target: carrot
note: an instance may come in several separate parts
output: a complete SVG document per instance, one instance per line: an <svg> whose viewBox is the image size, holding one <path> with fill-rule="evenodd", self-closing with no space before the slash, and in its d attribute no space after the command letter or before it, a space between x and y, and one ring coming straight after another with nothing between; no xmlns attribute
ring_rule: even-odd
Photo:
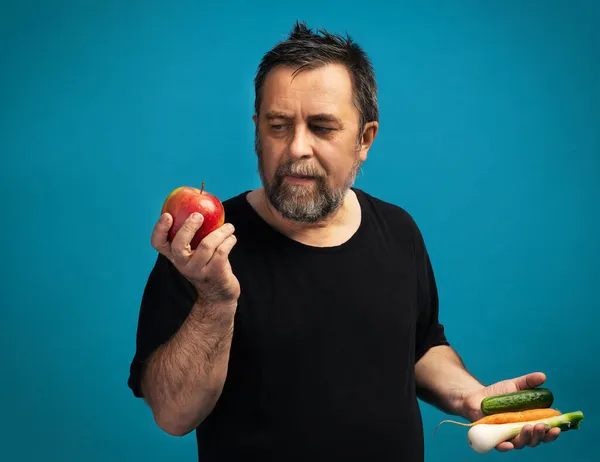
<svg viewBox="0 0 600 462"><path fill-rule="evenodd" d="M559 410L548 408L543 408L541 409L535 409L520 411L501 413L486 416L478 420L471 423L463 423L451 420L445 420L439 423L434 432L434 436L441 424L446 423L453 423L462 426L471 427L480 424L500 424L520 422L543 419L561 415Z"/></svg>

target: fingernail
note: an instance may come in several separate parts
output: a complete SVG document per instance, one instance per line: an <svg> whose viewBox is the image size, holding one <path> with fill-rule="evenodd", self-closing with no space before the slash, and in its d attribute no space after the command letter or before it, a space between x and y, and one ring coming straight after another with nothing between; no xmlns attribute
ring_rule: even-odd
<svg viewBox="0 0 600 462"><path fill-rule="evenodd" d="M193 213L191 217L192 221L197 222L199 222L201 218L200 214L198 213Z"/></svg>

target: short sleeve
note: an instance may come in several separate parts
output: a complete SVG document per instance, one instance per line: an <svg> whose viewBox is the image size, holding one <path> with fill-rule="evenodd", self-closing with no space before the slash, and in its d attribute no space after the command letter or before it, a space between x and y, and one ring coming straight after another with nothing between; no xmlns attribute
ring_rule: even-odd
<svg viewBox="0 0 600 462"><path fill-rule="evenodd" d="M439 320L439 304L437 287L431 261L422 236L418 228L416 228L415 251L415 258L417 277L417 317L415 355L415 363L419 361L424 354L432 347L442 345L450 345L446 337L444 327Z"/></svg>
<svg viewBox="0 0 600 462"><path fill-rule="evenodd" d="M140 383L146 361L157 348L168 341L178 330L184 322L191 311L196 298L195 288L181 274L167 258L159 254L154 266L149 275L143 292L139 314L136 338L136 350L130 365L128 384L136 397L143 397Z"/></svg>

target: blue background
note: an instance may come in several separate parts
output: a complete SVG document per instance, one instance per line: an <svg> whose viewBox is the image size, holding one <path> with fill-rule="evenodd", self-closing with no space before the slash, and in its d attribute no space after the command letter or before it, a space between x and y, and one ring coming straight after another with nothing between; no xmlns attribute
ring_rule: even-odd
<svg viewBox="0 0 600 462"><path fill-rule="evenodd" d="M440 291L441 315L450 339L474 374L488 383L537 370L546 372L560 411L582 410L587 415L580 431L565 434L554 444L507 454L490 453L485 460L560 460L575 455L578 461L599 461L596 430L598 414L598 275L600 220L600 10L598 1L401 2L393 6L373 1L337 4L327 2L277 3L102 1L13 2L0 10L0 179L2 262L0 328L0 459L4 461L193 461L196 456L194 435L173 439L156 428L148 408L132 395L126 384L134 343L141 290L156 256L148 240L166 193L182 184L201 184L223 199L259 185L253 146L253 75L262 54L286 35L297 18L339 33L349 32L372 56L380 86L381 130L356 186L407 209L420 225L432 257ZM467 446L465 428L446 425L431 439L434 427L445 415L424 404L427 461L484 460Z"/></svg>

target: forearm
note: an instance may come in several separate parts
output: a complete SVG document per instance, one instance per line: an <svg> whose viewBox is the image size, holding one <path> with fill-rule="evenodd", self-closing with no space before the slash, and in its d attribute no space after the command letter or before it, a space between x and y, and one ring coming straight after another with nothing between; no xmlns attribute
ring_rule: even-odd
<svg viewBox="0 0 600 462"><path fill-rule="evenodd" d="M162 429L171 434L180 436L188 433L201 423L212 410L220 395L226 378L232 336L235 309L230 306L212 305L201 305L197 301L185 322L171 340L159 348L150 359L146 367L142 384L145 397L153 412L157 423Z"/></svg>
<svg viewBox="0 0 600 462"><path fill-rule="evenodd" d="M469 373L459 355L450 347L444 345L431 348L417 363L415 369L418 395L423 401L427 402L448 413L467 417L466 410L461 407L463 397L485 386Z"/></svg>

